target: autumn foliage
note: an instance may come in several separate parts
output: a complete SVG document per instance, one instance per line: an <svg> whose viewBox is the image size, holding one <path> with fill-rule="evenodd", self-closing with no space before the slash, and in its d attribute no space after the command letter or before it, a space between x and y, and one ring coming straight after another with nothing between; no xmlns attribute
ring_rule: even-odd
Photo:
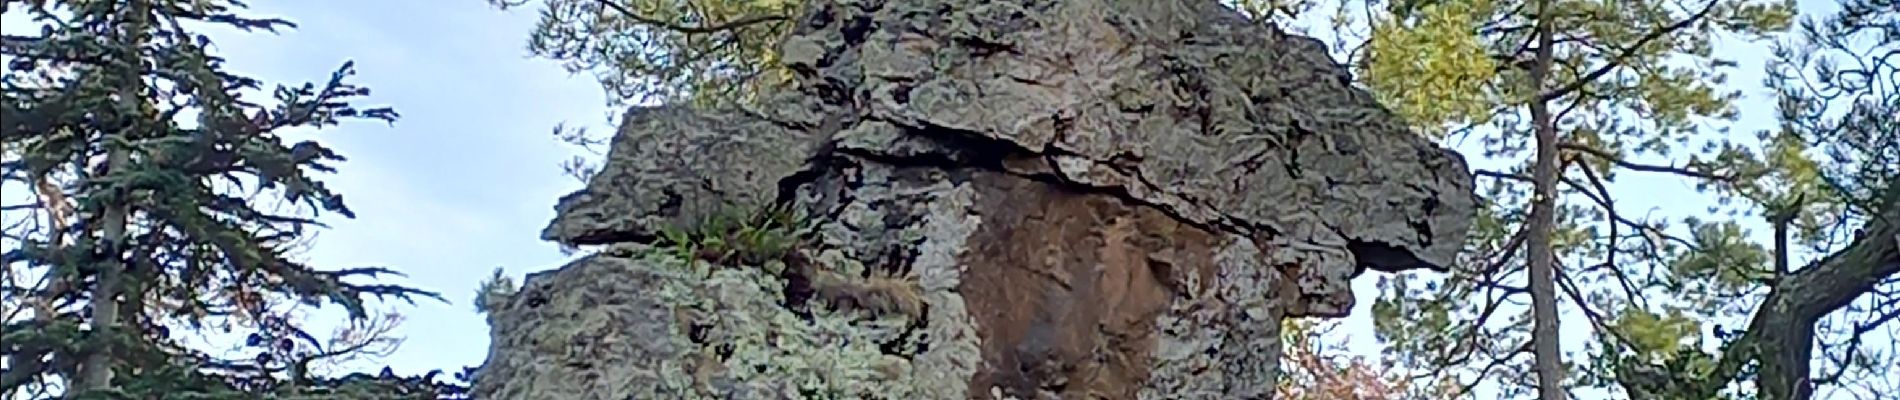
<svg viewBox="0 0 1900 400"><path fill-rule="evenodd" d="M1276 398L1286 400L1400 400L1450 399L1457 388L1453 382L1445 380L1435 384L1421 384L1424 380L1413 380L1378 360L1349 352L1344 344L1352 333L1341 329L1338 321L1288 320L1283 323L1284 350L1282 356L1282 376L1276 390Z"/></svg>

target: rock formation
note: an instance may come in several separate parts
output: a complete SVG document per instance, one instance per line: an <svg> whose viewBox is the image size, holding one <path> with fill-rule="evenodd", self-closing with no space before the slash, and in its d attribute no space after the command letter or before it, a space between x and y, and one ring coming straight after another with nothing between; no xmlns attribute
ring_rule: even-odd
<svg viewBox="0 0 1900 400"><path fill-rule="evenodd" d="M1269 399L1276 376L1282 317L1344 315L1354 304L1348 281L1365 269L1437 268L1451 264L1475 210L1470 173L1459 156L1415 135L1350 80L1319 42L1253 22L1211 0L817 0L782 47L783 58L798 75L798 84L742 109L701 111L678 106L636 107L627 113L603 168L584 189L561 199L544 239L603 248L553 272L536 273L490 313L493 343L475 390L484 399L1002 399Z"/></svg>

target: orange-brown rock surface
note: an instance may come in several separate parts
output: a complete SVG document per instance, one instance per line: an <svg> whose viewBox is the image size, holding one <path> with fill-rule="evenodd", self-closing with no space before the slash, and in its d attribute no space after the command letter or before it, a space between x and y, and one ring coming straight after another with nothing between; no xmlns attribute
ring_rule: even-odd
<svg viewBox="0 0 1900 400"><path fill-rule="evenodd" d="M1317 42L1254 23L1210 0L878 1L817 1L781 50L801 82L749 109L703 110L664 105L630 110L602 170L585 189L563 198L544 238L601 249L563 268L535 275L490 313L494 344L477 380L476 394L495 399L752 398L1021 399L1249 399L1270 397L1279 349L1279 320L1289 316L1339 316L1352 307L1349 279L1367 267L1388 270L1444 266L1454 257L1473 215L1471 177L1460 157L1406 131L1396 117L1355 87ZM797 212L797 227L766 229L764 218L707 228L710 219L775 207ZM715 240L678 240L694 230L718 230Z"/></svg>

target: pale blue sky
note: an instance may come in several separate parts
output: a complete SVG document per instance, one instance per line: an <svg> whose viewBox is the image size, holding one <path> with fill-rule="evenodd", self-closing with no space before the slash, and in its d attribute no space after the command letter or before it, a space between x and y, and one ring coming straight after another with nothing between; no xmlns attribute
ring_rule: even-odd
<svg viewBox="0 0 1900 400"><path fill-rule="evenodd" d="M609 131L601 91L589 75L570 75L550 61L529 58L524 45L535 15L531 10L498 11L481 0L423 1L328 0L253 2L256 14L288 17L301 27L283 34L221 35L215 39L235 71L256 75L268 82L297 82L323 78L346 59L354 59L359 73L354 82L373 88L369 102L392 105L404 116L393 126L367 122L350 124L322 134L323 140L349 159L329 180L359 215L354 221L331 217L332 229L324 231L308 255L313 264L334 267L385 264L410 274L409 283L440 292L454 304L429 301L399 309L409 318L397 333L408 339L388 361L400 372L420 372L436 368L451 370L480 363L486 355L488 327L469 302L479 281L500 265L514 276L559 266L566 259L555 245L537 238L542 227L552 218L555 199L581 185L562 174L557 164L574 153L549 134L557 122Z"/></svg>
<svg viewBox="0 0 1900 400"><path fill-rule="evenodd" d="M371 103L394 105L404 116L395 126L358 122L322 133L323 140L351 159L328 179L358 213L358 220L333 219L309 255L313 264L334 267L385 265L410 273L409 283L443 293L453 304L429 302L401 309L409 319L396 333L409 339L387 362L400 372L414 373L436 368L453 369L481 362L487 352L488 326L469 304L475 287L495 266L505 267L512 277L556 267L569 258L537 235L553 214L554 199L580 186L562 173L556 164L576 152L548 135L557 122L610 132L600 89L590 76L568 74L551 61L528 57L523 44L539 7L499 12L480 0L428 1L329 0L254 2L256 14L287 17L302 26L282 34L214 35L220 53L230 58L232 69L273 82L293 83L321 79L346 59L355 59L359 73L354 82L373 88ZM1742 63L1729 81L1746 92L1741 133L1773 127L1773 109L1759 85L1764 47L1729 41L1722 52ZM1650 196L1625 199L1625 211L1641 211L1654 207L1677 212L1700 213L1701 203L1685 204L1680 199L1701 199L1686 183L1628 175L1623 184ZM1354 334L1354 350L1375 353L1367 311L1377 273L1354 282L1362 301L1345 326ZM1579 316L1566 326L1566 339L1580 339L1586 329ZM1803 1L1804 6L1830 2Z"/></svg>
<svg viewBox="0 0 1900 400"><path fill-rule="evenodd" d="M1712 125L1729 127L1735 141L1752 144L1754 132L1778 129L1773 92L1763 86L1765 62L1772 56L1768 43L1748 40L1735 36L1713 37L1716 56L1739 64L1729 70L1726 88L1740 91L1741 99L1736 103L1739 113L1738 120ZM1628 215L1644 215L1670 219L1673 232L1687 237L1680 220L1684 216L1708 215L1706 208L1712 204L1713 197L1697 192L1690 181L1664 175L1625 171L1609 187L1616 195L1619 212ZM1348 346L1356 353L1375 355L1381 349L1372 331L1370 305L1377 292L1376 284L1380 274L1373 273L1361 277L1353 283L1359 302L1352 315L1343 320L1339 332L1352 332ZM1567 362L1575 362L1593 338L1588 320L1564 297L1558 302L1564 315L1560 333ZM1478 136L1474 135L1463 143L1454 136L1443 143L1465 153L1474 169L1506 170L1518 160L1479 160ZM1336 0L1316 0L1318 10L1305 16L1294 26L1309 25L1311 35L1330 41L1332 36L1325 28ZM1893 355L1892 338L1900 335L1900 324L1889 324L1868 334L1866 348L1882 349ZM1801 17L1827 15L1837 10L1836 0L1796 0ZM1769 228L1756 217L1745 217L1738 221L1758 243L1770 243ZM1830 388L1816 393L1819 399L1868 399L1871 393ZM1636 157L1632 161L1654 164L1682 164L1681 156L1688 151L1679 151L1674 161L1653 155ZM1798 267L1815 256L1796 248L1793 263ZM1511 304L1527 304L1523 307L1504 307L1499 314L1527 311L1528 298L1521 298ZM1606 394L1595 390L1575 393L1583 398L1604 398ZM1900 367L1886 374L1886 382L1900 381ZM1478 387L1479 399L1493 395L1489 384ZM1746 321L1720 322L1729 327L1743 326ZM1692 143L1698 145L1708 136L1702 136ZM1507 283L1522 285L1522 278ZM1816 371L1822 371L1823 366L1816 364Z"/></svg>

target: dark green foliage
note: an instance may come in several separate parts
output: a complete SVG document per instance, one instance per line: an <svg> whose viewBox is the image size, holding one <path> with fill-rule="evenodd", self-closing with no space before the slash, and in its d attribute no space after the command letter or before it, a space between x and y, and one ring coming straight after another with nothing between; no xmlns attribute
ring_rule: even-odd
<svg viewBox="0 0 1900 400"><path fill-rule="evenodd" d="M316 141L290 141L283 131L332 127L346 120L394 121L399 115L389 108L360 108L351 104L371 91L345 82L355 71L347 61L322 83L275 87L268 102L255 99L266 83L225 71L222 58L208 53L212 40L192 29L209 23L253 32L295 27L286 20L240 16L243 2L211 0L31 1L7 0L3 12L31 16L38 34L5 37L0 50L7 60L5 77L0 79L0 169L9 191L32 189L34 202L7 205L5 306L32 312L8 314L4 355L9 361L0 388L7 396L45 397L52 386L84 398L255 398L269 394L306 394L322 398L413 398L431 385L392 377L327 379L303 376L304 365L341 352L284 318L282 307L342 306L353 322L369 319L368 299L438 298L434 293L414 288L373 282L396 271L376 266L328 270L302 263L294 254L324 213L355 217L341 197L317 178L345 158ZM227 360L188 347L184 340L221 329L249 329L254 358Z"/></svg>
<svg viewBox="0 0 1900 400"><path fill-rule="evenodd" d="M476 312L482 314L488 313L519 290L513 280L505 275L505 269L497 267L490 276L479 283L473 303Z"/></svg>
<svg viewBox="0 0 1900 400"><path fill-rule="evenodd" d="M804 225L806 218L797 210L788 206L775 205L754 209L733 208L713 214L688 227L670 227L663 230L658 244L678 253L682 258L702 260L716 264L760 265L772 260L783 260L795 250L801 242L801 236L806 230Z"/></svg>
<svg viewBox="0 0 1900 400"><path fill-rule="evenodd" d="M1900 0L1839 0L1836 13L1807 19L1799 25L1795 39L1775 46L1766 83L1776 91L1782 125L1780 138L1793 143L1783 146L1795 150L1815 150L1819 155L1811 172L1816 178L1838 194L1841 201L1864 212L1880 207L1882 192L1900 177L1900 113L1900 55Z"/></svg>
<svg viewBox="0 0 1900 400"><path fill-rule="evenodd" d="M794 16L803 14L806 0L712 0L687 3L662 0L487 0L490 5L504 9L540 3L539 18L526 43L529 53L555 61L571 72L587 72L596 77L607 94L609 106L615 108L625 104L652 101L710 106L753 101L762 89L789 82L791 73L780 63L777 42L793 28Z"/></svg>

